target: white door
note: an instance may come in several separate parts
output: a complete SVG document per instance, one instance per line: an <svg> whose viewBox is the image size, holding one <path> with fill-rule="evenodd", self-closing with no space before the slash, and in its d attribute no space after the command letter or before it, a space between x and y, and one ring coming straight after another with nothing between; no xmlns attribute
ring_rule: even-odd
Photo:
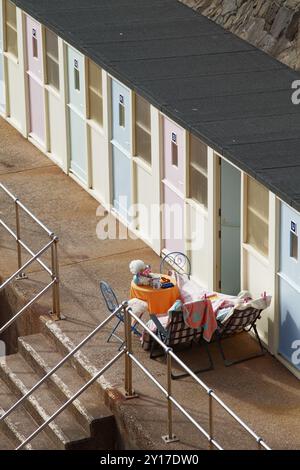
<svg viewBox="0 0 300 470"><path fill-rule="evenodd" d="M3 48L3 22L2 7L2 3L0 3L0 112L4 112L5 108L5 94L4 75L4 69Z"/></svg>
<svg viewBox="0 0 300 470"><path fill-rule="evenodd" d="M42 26L30 17L28 15L26 19L27 55L27 70L28 80L29 102L30 128L30 135L43 146L45 145L45 101L43 83L44 79L43 74L43 57L42 34Z"/></svg>
<svg viewBox="0 0 300 470"><path fill-rule="evenodd" d="M169 252L185 252L184 227L184 207L185 209L184 199L184 130L170 120L165 117L163 121L164 145L164 167L163 190L164 203L163 216L163 230L164 248Z"/></svg>
<svg viewBox="0 0 300 470"><path fill-rule="evenodd" d="M130 219L129 212L131 204L131 118L130 93L128 89L124 87L116 80L112 80L112 161L113 183L113 201L114 207L119 214L129 221Z"/></svg>
<svg viewBox="0 0 300 470"><path fill-rule="evenodd" d="M87 137L86 133L85 114L85 81L84 56L68 45L68 100L69 122L70 168L71 172L75 175L86 185L88 177Z"/></svg>

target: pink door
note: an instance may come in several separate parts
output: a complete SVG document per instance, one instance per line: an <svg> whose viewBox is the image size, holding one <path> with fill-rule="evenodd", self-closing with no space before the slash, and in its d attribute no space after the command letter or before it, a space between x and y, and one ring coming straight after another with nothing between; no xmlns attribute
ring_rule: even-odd
<svg viewBox="0 0 300 470"><path fill-rule="evenodd" d="M164 247L168 252L177 251L184 252L184 186L184 131L170 120L164 117L164 168L163 191L164 200L163 217L163 229Z"/></svg>
<svg viewBox="0 0 300 470"><path fill-rule="evenodd" d="M42 38L42 30L41 25L28 16L26 18L27 56L27 66L28 84L29 100L30 122L30 135L42 145L45 143L45 108L43 82L43 61Z"/></svg>

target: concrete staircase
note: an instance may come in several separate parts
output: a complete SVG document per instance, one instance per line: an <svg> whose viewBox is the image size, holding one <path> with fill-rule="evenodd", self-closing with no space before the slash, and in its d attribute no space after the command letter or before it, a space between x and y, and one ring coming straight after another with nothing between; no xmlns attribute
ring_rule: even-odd
<svg viewBox="0 0 300 470"><path fill-rule="evenodd" d="M99 392L98 384L95 384L86 391L65 410L36 437L28 444L27 449L94 449L103 450L114 449L117 438L117 431L114 416L104 404ZM0 424L0 449L14 449L77 391L86 383L88 376L86 367L82 366L84 373L80 373L80 359L84 355L77 354L73 360L69 361L51 377ZM18 353L0 359L0 406L2 410L7 410L47 373L54 366L64 357L70 348L64 347L59 347L59 340L55 335L55 323L49 331L44 320L44 332L37 334L18 338Z"/></svg>

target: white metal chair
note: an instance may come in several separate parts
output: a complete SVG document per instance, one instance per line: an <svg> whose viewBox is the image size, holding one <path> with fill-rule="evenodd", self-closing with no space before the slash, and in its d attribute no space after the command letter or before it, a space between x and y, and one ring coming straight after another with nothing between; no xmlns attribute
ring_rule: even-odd
<svg viewBox="0 0 300 470"><path fill-rule="evenodd" d="M170 268L182 275L187 275L189 279L191 275L191 264L190 260L184 253L178 252L172 252L163 256L160 265L160 271L162 274L166 271L170 270Z"/></svg>

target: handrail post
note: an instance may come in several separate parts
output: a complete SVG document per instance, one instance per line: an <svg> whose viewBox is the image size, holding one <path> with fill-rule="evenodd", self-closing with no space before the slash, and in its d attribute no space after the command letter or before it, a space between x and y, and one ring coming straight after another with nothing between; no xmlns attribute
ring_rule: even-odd
<svg viewBox="0 0 300 470"><path fill-rule="evenodd" d="M16 197L14 201L15 205L15 209L16 229L16 236L17 252L18 268L19 270L22 266L22 248L20 242L21 238L20 229L20 222L19 207L18 202L20 201ZM16 279L19 280L27 279L25 272L23 272L18 275Z"/></svg>
<svg viewBox="0 0 300 470"><path fill-rule="evenodd" d="M213 442L214 436L214 431L213 412L213 395L212 397L213 390L209 390L208 392L209 402L209 439L210 437L209 446L210 450L214 450Z"/></svg>
<svg viewBox="0 0 300 470"><path fill-rule="evenodd" d="M260 439L257 439L258 450L262 450L262 445L261 444L262 438L258 438Z"/></svg>
<svg viewBox="0 0 300 470"><path fill-rule="evenodd" d="M51 246L51 254L52 276L52 280L55 281L53 285L52 292L52 310L51 314L55 320L59 320L63 319L60 310L60 285L59 274L58 251L58 241L59 241L58 237L53 237L53 243Z"/></svg>
<svg viewBox="0 0 300 470"><path fill-rule="evenodd" d="M170 354L172 350L170 347L166 352L167 356L167 388L168 396L167 394L168 416L168 435L162 436L163 441L166 443L170 443L177 442L179 439L173 433L173 405L171 400L172 394L172 358Z"/></svg>
<svg viewBox="0 0 300 470"><path fill-rule="evenodd" d="M132 353L132 349L131 320L131 316L128 310L128 302L126 301L122 303L124 314L124 326L126 354L125 355L125 395L126 399L130 399L138 397L133 390L132 375L132 360L130 356Z"/></svg>

